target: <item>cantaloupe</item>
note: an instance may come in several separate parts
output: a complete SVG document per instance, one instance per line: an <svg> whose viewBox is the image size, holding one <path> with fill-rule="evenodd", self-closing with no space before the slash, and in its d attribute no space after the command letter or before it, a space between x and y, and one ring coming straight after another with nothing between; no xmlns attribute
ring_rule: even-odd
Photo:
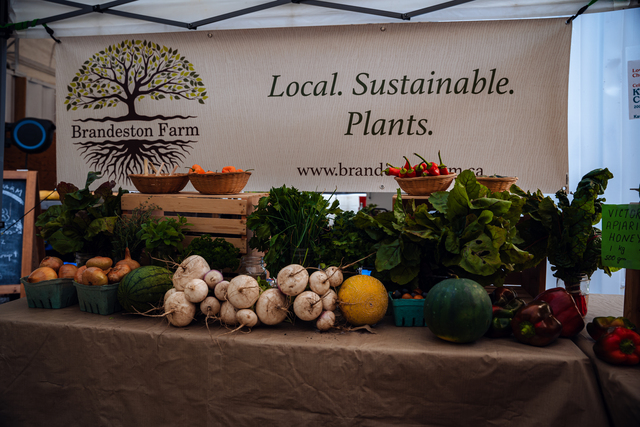
<svg viewBox="0 0 640 427"><path fill-rule="evenodd" d="M348 322L354 326L371 325L375 324L382 320L387 310L388 304L388 299L387 292L383 284L376 278L366 275L356 275L345 280L340 287L338 294L338 303L343 315Z"/></svg>

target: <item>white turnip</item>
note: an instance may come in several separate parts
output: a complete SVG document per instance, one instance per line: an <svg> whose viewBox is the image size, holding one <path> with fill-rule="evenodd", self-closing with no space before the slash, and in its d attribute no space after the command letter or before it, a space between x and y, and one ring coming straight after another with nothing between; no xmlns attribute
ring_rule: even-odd
<svg viewBox="0 0 640 427"><path fill-rule="evenodd" d="M294 302L294 312L299 319L306 321L314 320L319 316L323 310L321 299L314 291L305 291L297 296Z"/></svg>
<svg viewBox="0 0 640 427"><path fill-rule="evenodd" d="M223 275L219 270L211 270L205 274L203 278L203 279L206 283L210 289L214 289L216 285L224 280Z"/></svg>
<svg viewBox="0 0 640 427"><path fill-rule="evenodd" d="M341 269L337 267L333 266L327 267L324 271L328 277L331 286L335 288L341 285L343 281L343 274Z"/></svg>
<svg viewBox="0 0 640 427"><path fill-rule="evenodd" d="M209 288L205 282L201 279L192 279L185 285L184 292L186 299L190 302L196 304L201 302L208 296Z"/></svg>
<svg viewBox="0 0 640 427"><path fill-rule="evenodd" d="M218 300L222 301L226 301L227 299L227 290L230 283L230 282L226 281L222 281L215 286L214 291L215 296Z"/></svg>
<svg viewBox="0 0 640 427"><path fill-rule="evenodd" d="M335 316L334 312L330 311L323 311L318 318L316 323L316 327L321 331L327 331L335 326Z"/></svg>
<svg viewBox="0 0 640 427"><path fill-rule="evenodd" d="M257 325L259 321L258 317L255 312L249 309L242 309L237 311L236 316L236 320L239 325L244 326L251 328Z"/></svg>
<svg viewBox="0 0 640 427"><path fill-rule="evenodd" d="M173 285L177 290L182 291L188 282L193 279L202 279L206 273L210 271L210 267L204 258L198 255L192 255L182 261L173 276Z"/></svg>
<svg viewBox="0 0 640 427"><path fill-rule="evenodd" d="M239 309L243 309L251 307L258 299L260 295L260 289L257 281L253 277L246 275L238 275L231 280L227 290L226 299L235 307Z"/></svg>
<svg viewBox="0 0 640 427"><path fill-rule="evenodd" d="M289 312L286 296L278 289L272 288L264 291L260 296L255 306L256 313L261 322L267 325L275 325L285 320Z"/></svg>
<svg viewBox="0 0 640 427"><path fill-rule="evenodd" d="M200 304L200 308L201 312L207 316L207 318L217 315L220 311L221 305L217 298L209 296L203 300Z"/></svg>
<svg viewBox="0 0 640 427"><path fill-rule="evenodd" d="M285 295L294 296L298 295L306 289L309 279L309 275L307 271L303 266L296 264L292 264L280 270L277 276L277 286Z"/></svg>
<svg viewBox="0 0 640 427"><path fill-rule="evenodd" d="M337 294L334 290L330 290L322 296L322 301L323 309L327 311L335 311L338 305L338 298Z"/></svg>
<svg viewBox="0 0 640 427"><path fill-rule="evenodd" d="M171 295L179 291L176 290L178 289L172 288L165 293L164 298L164 302L166 303L167 298Z"/></svg>
<svg viewBox="0 0 640 427"><path fill-rule="evenodd" d="M309 278L309 286L311 290L321 296L325 294L330 289L331 285L327 275L324 271L318 270L311 274Z"/></svg>
<svg viewBox="0 0 640 427"><path fill-rule="evenodd" d="M237 321L236 316L237 310L228 300L222 303L220 310L220 319L224 324L231 325L236 325Z"/></svg>
<svg viewBox="0 0 640 427"><path fill-rule="evenodd" d="M186 326L190 324L194 317L196 312L196 306L186 299L184 292L176 292L168 297L164 305L164 309L166 317L173 326L180 327Z"/></svg>

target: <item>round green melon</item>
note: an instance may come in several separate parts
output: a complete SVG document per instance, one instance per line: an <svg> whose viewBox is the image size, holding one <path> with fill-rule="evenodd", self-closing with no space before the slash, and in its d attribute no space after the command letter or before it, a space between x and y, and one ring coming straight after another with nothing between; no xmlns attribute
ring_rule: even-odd
<svg viewBox="0 0 640 427"><path fill-rule="evenodd" d="M432 288L425 299L424 314L425 323L432 332L441 339L458 343L467 343L472 342L482 337L489 328L492 318L492 303L485 289L475 281L468 279L446 279Z"/></svg>
<svg viewBox="0 0 640 427"><path fill-rule="evenodd" d="M167 291L173 287L172 279L173 273L165 268L157 266L143 266L132 271L123 278L118 287L118 300L124 311L136 313L143 313L160 306Z"/></svg>

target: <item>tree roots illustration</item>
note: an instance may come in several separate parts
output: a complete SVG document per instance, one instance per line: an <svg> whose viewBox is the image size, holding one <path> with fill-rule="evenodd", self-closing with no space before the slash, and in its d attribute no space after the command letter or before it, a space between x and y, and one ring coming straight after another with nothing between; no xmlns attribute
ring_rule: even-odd
<svg viewBox="0 0 640 427"><path fill-rule="evenodd" d="M165 171L171 171L174 166L182 163L190 151L190 145L196 142L191 140L179 140L171 141L157 140L153 141L139 140L123 140L119 141L88 141L78 142L73 145L78 145L82 156L93 170L102 172L103 176L115 179L120 182L131 183L128 174L143 173L144 158L158 167L163 161L166 167Z"/></svg>

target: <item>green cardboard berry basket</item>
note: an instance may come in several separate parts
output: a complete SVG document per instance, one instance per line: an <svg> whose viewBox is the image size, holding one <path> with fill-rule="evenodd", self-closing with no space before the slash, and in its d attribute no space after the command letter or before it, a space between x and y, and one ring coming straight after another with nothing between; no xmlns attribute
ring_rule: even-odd
<svg viewBox="0 0 640 427"><path fill-rule="evenodd" d="M425 326L424 315L424 299L394 299L391 292L389 292L389 297L391 301L392 310L394 318L395 325L400 327Z"/></svg>
<svg viewBox="0 0 640 427"><path fill-rule="evenodd" d="M78 303L78 299L76 289L73 285L73 279L56 279L44 281L36 283L31 283L27 281L27 276L20 279L24 287L29 308L37 308L58 309L67 307Z"/></svg>
<svg viewBox="0 0 640 427"><path fill-rule="evenodd" d="M107 315L123 310L117 298L117 292L119 283L110 284L101 286L96 286L84 285L73 281L73 285L77 289L78 299L81 311L97 314Z"/></svg>

